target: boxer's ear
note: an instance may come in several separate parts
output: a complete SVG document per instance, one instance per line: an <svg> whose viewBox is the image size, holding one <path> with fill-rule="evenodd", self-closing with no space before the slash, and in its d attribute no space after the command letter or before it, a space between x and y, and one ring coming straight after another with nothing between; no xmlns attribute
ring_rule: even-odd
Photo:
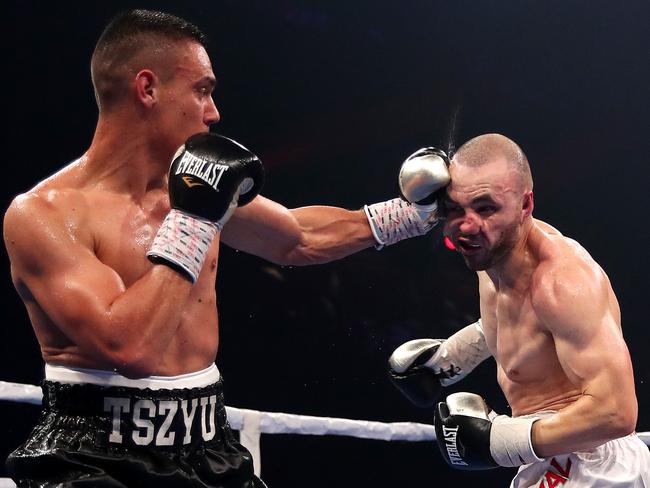
<svg viewBox="0 0 650 488"><path fill-rule="evenodd" d="M158 82L157 76L150 70L142 70L136 74L133 81L135 93L138 100L147 107L150 107L154 105L156 101L154 90Z"/></svg>
<svg viewBox="0 0 650 488"><path fill-rule="evenodd" d="M534 201L533 192L532 190L525 193L523 197L522 204L522 220L531 215L533 211L534 207Z"/></svg>

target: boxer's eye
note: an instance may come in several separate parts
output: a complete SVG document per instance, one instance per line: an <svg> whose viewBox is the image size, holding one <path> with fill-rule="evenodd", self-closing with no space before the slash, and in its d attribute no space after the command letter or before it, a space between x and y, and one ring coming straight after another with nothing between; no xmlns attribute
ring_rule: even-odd
<svg viewBox="0 0 650 488"><path fill-rule="evenodd" d="M488 216L494 213L497 209L496 207L489 205L485 205L487 206L482 206L476 209L477 213L478 213L484 216Z"/></svg>

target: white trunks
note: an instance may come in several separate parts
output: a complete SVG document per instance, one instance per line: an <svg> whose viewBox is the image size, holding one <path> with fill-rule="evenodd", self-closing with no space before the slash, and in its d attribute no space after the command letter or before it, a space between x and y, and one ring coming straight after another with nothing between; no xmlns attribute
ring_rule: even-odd
<svg viewBox="0 0 650 488"><path fill-rule="evenodd" d="M650 451L643 441L634 433L627 436L609 441L588 451L584 451L551 457L539 462L521 466L511 484L511 488L551 488L555 487L568 488L650 488Z"/></svg>

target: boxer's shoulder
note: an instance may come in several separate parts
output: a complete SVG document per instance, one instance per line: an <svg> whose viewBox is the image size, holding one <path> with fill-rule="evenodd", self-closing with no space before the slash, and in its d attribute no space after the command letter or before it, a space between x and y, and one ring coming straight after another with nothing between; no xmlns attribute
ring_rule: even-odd
<svg viewBox="0 0 650 488"><path fill-rule="evenodd" d="M70 188L59 188L48 185L37 187L16 196L7 209L5 216L5 230L16 227L15 231L26 230L33 227L46 229L61 226L68 231L74 231L83 219L87 218L89 207L87 195L78 189Z"/></svg>
<svg viewBox="0 0 650 488"><path fill-rule="evenodd" d="M84 224L90 217L88 201L83 192L73 188L59 188L49 185L41 185L16 196L6 210L3 220L3 238L15 273L21 264L29 267L31 263L43 262L43 258L52 257L52 253L60 253L64 244L73 242L88 246L92 246L92 238Z"/></svg>
<svg viewBox="0 0 650 488"><path fill-rule="evenodd" d="M562 235L560 231L548 223L539 219L534 218L536 219L533 219L534 225L540 230L549 235L557 235L561 236Z"/></svg>
<svg viewBox="0 0 650 488"><path fill-rule="evenodd" d="M532 242L532 249L538 263L535 270L535 277L544 281L558 276L571 275L571 273L580 271L590 273L599 268L593 258L579 242L560 233L550 226L540 221L536 221L536 230L531 238Z"/></svg>
<svg viewBox="0 0 650 488"><path fill-rule="evenodd" d="M608 288L606 275L600 267L580 244L563 236L553 236L545 246L532 276L530 290L531 303L538 316L548 325L556 318L568 323L572 321L571 313L575 312L575 321L580 322L580 314L584 313L585 307L598 307L598 304L606 302L605 298Z"/></svg>

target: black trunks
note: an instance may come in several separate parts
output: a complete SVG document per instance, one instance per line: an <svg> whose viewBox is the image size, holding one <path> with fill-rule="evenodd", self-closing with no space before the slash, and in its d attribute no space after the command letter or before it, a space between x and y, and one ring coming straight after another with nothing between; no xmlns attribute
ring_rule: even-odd
<svg viewBox="0 0 650 488"><path fill-rule="evenodd" d="M262 488L266 486L254 475L252 456L237 440L227 421L223 395L222 381L219 376L216 382L204 386L188 388L140 388L78 383L65 383L47 380L43 382L43 411L27 441L7 457L7 467L10 475L19 487L173 487Z"/></svg>

